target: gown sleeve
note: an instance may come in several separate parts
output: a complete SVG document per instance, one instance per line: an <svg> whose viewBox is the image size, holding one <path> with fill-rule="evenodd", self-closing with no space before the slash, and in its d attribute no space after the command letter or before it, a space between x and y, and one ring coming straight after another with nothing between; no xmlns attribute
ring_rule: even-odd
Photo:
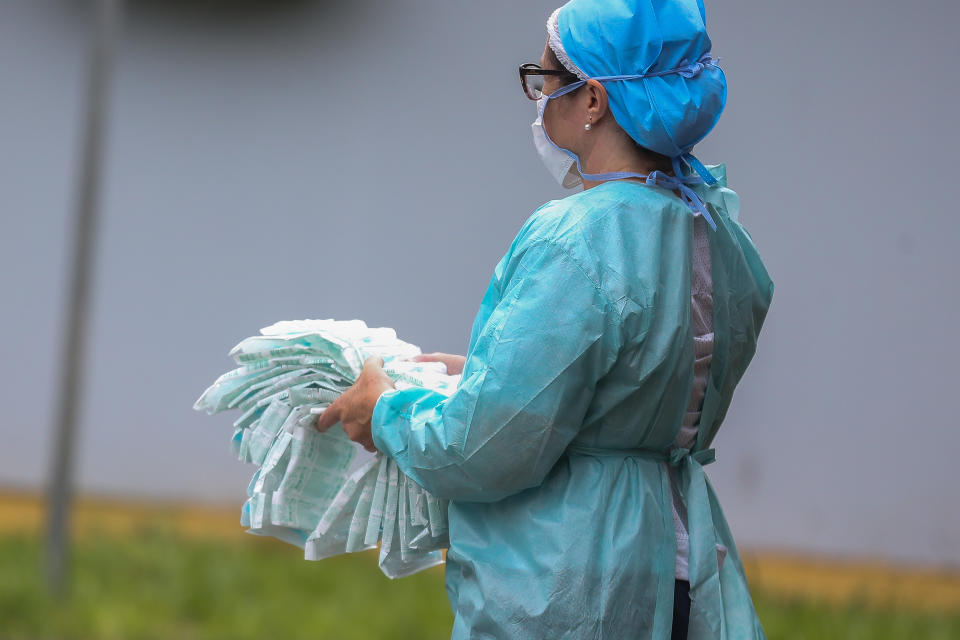
<svg viewBox="0 0 960 640"><path fill-rule="evenodd" d="M476 326L459 389L450 397L418 387L386 392L377 401L372 420L372 434L377 449L395 459L400 469L429 492L446 499L487 502L495 501L541 483L581 427L597 382L614 363L617 347L614 305L567 251L554 243L543 241L508 259L503 274L500 296L484 323Z"/></svg>

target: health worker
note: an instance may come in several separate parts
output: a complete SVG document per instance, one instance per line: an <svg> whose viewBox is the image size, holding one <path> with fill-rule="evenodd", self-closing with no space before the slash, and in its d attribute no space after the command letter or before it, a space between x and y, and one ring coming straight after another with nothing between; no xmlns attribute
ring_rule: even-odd
<svg viewBox="0 0 960 640"><path fill-rule="evenodd" d="M691 151L714 127L726 102L726 81L707 36L703 0L572 0L549 16L547 42L539 63L520 66L522 90L538 107L533 133L536 148L554 177L567 188L582 184L583 190L542 206L530 216L497 266L473 324L467 355L429 354L419 359L442 361L462 382L450 398L423 388L395 389L375 357L367 361L362 376L318 420L322 430L340 421L352 439L393 458L405 474L434 494L450 500L446 587L455 616L453 638L544 639L715 639L764 638L734 541L703 467L714 460L713 441L753 354L774 288L749 234L738 221L738 196L727 187L723 166L704 167Z"/></svg>

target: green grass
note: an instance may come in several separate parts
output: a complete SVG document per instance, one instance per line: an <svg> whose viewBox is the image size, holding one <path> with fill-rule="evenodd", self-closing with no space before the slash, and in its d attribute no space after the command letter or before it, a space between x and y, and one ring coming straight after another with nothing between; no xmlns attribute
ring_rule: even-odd
<svg viewBox="0 0 960 640"><path fill-rule="evenodd" d="M27 537L0 537L0 638L46 638L121 639L148 638L262 640L307 638L344 640L448 638L452 619L443 586L443 568L436 568L402 580L391 581L378 570L375 555L367 553L313 562L304 561L300 549L267 539L253 539L243 542L183 541L169 534L154 532L136 538L81 542L74 550L68 602L59 606L47 597L43 588L40 542Z"/></svg>
<svg viewBox="0 0 960 640"><path fill-rule="evenodd" d="M786 600L774 597L769 594L755 592L752 596L767 637L774 640L957 640L960 636L960 611L952 614L938 613L923 613L893 608L882 609L862 604L843 606L832 606L826 603L801 600Z"/></svg>
<svg viewBox="0 0 960 640"><path fill-rule="evenodd" d="M265 539L234 542L183 540L170 533L156 530L125 539L84 540L74 548L69 598L59 605L46 596L42 581L40 541L30 537L9 535L0 537L0 639L77 638L93 640L119 638L231 639L414 639L448 638L452 620L443 586L442 567L396 581L387 580L377 569L375 556L368 553L330 559L317 563L304 561L298 549ZM770 639L817 639L960 638L960 616L872 610L865 607L838 608L806 602L787 602L755 593L759 614Z"/></svg>

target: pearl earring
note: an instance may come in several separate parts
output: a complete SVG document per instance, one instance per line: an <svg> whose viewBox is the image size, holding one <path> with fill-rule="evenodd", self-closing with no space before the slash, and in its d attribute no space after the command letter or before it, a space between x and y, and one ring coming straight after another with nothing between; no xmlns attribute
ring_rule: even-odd
<svg viewBox="0 0 960 640"><path fill-rule="evenodd" d="M589 132L592 128L592 116L590 116L590 122L589 122L584 125L584 129Z"/></svg>

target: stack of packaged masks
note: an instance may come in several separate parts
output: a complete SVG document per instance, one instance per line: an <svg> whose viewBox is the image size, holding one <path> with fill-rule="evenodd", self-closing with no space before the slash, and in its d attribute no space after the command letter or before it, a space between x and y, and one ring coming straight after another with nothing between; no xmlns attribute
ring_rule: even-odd
<svg viewBox="0 0 960 640"><path fill-rule="evenodd" d="M448 547L446 502L429 494L405 475L391 458L367 451L347 438L339 423L322 434L315 429L316 417L358 378L366 357L379 356L398 389L419 385L449 395L456 390L460 376L450 376L442 363L418 363L407 360L421 349L398 339L393 329L367 327L363 321L307 320L280 322L261 330L261 335L245 339L229 352L239 367L221 376L193 406L210 414L231 409L242 412L234 424L232 447L239 459L259 466L249 485L240 523L252 533L271 536L303 548L306 559L313 560L380 547L379 564L384 574L394 579L443 563L441 549Z"/></svg>

